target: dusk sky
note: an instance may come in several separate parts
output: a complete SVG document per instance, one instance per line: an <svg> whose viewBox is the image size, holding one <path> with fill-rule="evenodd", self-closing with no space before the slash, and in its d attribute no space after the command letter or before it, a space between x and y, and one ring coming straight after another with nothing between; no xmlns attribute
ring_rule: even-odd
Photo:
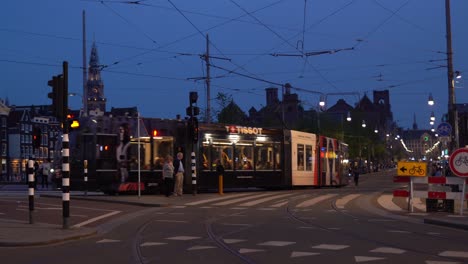
<svg viewBox="0 0 468 264"><path fill-rule="evenodd" d="M198 78L206 75L205 64L199 55L205 53L206 45L205 35L210 34L210 56L226 59L211 58L211 99L219 92L231 94L236 102L246 113L252 106L259 109L266 104L265 87L278 87L281 92L280 84L291 83L306 109L317 107L320 95L310 91L328 92L327 105L331 106L342 97L352 106L366 93L372 100L372 90L389 90L394 120L405 129L412 126L414 113L420 129L429 129L429 117L433 110L439 123L443 113L447 112L448 96L447 80L445 0L198 0L95 1L65 0L3 0L0 12L0 98L7 99L11 105L36 105L49 104L47 81L62 71L62 61L69 61L69 92L83 93L82 70L82 11L86 11L87 62L93 41L97 44L100 62L103 66L102 76L108 112L112 107L138 107L143 117L175 118L178 113L184 117L190 91L197 91L199 95L198 106L206 108L206 88L204 80ZM453 62L454 70L466 75L468 71L468 0L451 0ZM468 85L462 78L455 88L457 103L468 103ZM72 109L80 109L81 97L71 97L69 101ZM337 51L332 53L310 56L273 56L278 55L297 55L323 51ZM426 102L431 92L436 104L431 108ZM212 108L218 108L217 102L212 100ZM354 95L335 95L341 93Z"/></svg>

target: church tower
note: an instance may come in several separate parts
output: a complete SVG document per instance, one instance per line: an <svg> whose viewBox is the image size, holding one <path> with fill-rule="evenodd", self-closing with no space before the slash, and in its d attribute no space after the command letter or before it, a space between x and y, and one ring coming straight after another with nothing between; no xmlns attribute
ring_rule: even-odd
<svg viewBox="0 0 468 264"><path fill-rule="evenodd" d="M86 87L87 89L87 99L86 101L87 107L86 107L88 116L101 116L105 114L106 108L106 99L104 96L104 87L103 83L101 79L101 67L98 56L96 44L93 42L90 58L88 70L88 78Z"/></svg>

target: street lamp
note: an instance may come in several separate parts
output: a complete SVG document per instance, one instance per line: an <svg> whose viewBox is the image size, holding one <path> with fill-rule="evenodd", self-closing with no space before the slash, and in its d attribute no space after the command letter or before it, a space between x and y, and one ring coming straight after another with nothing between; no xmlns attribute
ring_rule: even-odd
<svg viewBox="0 0 468 264"><path fill-rule="evenodd" d="M428 105L433 106L434 104L434 100L432 95L430 92L428 100Z"/></svg>
<svg viewBox="0 0 468 264"><path fill-rule="evenodd" d="M346 120L349 122L352 120L350 111L348 111Z"/></svg>
<svg viewBox="0 0 468 264"><path fill-rule="evenodd" d="M362 127L365 128L366 126L365 120L362 120Z"/></svg>

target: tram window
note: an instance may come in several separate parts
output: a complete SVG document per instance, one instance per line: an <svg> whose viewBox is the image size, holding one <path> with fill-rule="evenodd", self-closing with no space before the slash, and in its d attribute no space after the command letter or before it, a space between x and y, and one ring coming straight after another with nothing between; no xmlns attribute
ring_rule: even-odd
<svg viewBox="0 0 468 264"><path fill-rule="evenodd" d="M306 171L311 171L312 169L312 161L313 163L312 156L312 146L310 145L306 145L306 154L305 152L306 158Z"/></svg>
<svg viewBox="0 0 468 264"><path fill-rule="evenodd" d="M255 163L256 170L273 170L273 144L265 143L266 144L257 145L256 150L256 165Z"/></svg>
<svg viewBox="0 0 468 264"><path fill-rule="evenodd" d="M159 140L161 139L155 139L153 142L154 163L154 165L156 170L162 170L162 169L164 162L165 157L169 155L173 156L173 150L172 152L173 147L173 143L172 139L165 139Z"/></svg>
<svg viewBox="0 0 468 264"><path fill-rule="evenodd" d="M304 145L300 144L298 144L297 147L297 170L299 171L303 171L304 169Z"/></svg>
<svg viewBox="0 0 468 264"><path fill-rule="evenodd" d="M211 156L209 152L210 152L210 148L209 144L203 143L203 146L201 150L201 158L200 156L201 162L203 167L201 168L204 170L210 170L210 167L213 167L215 166L215 160L212 160L211 162ZM211 163L211 166L210 165Z"/></svg>
<svg viewBox="0 0 468 264"><path fill-rule="evenodd" d="M221 160L221 163L225 169L226 170L233 170L233 147L230 145L213 145L213 153L211 163L213 164L217 159Z"/></svg>
<svg viewBox="0 0 468 264"><path fill-rule="evenodd" d="M253 146L251 145L238 145L237 144L235 154L236 152L236 169L239 170L253 170Z"/></svg>

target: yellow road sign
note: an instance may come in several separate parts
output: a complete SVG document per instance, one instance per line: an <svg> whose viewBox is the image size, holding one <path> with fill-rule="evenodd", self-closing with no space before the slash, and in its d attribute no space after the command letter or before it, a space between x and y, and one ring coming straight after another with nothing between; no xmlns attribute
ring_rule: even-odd
<svg viewBox="0 0 468 264"><path fill-rule="evenodd" d="M427 163L423 162L398 162L397 169L397 175L400 176L418 176L422 177L427 176Z"/></svg>

